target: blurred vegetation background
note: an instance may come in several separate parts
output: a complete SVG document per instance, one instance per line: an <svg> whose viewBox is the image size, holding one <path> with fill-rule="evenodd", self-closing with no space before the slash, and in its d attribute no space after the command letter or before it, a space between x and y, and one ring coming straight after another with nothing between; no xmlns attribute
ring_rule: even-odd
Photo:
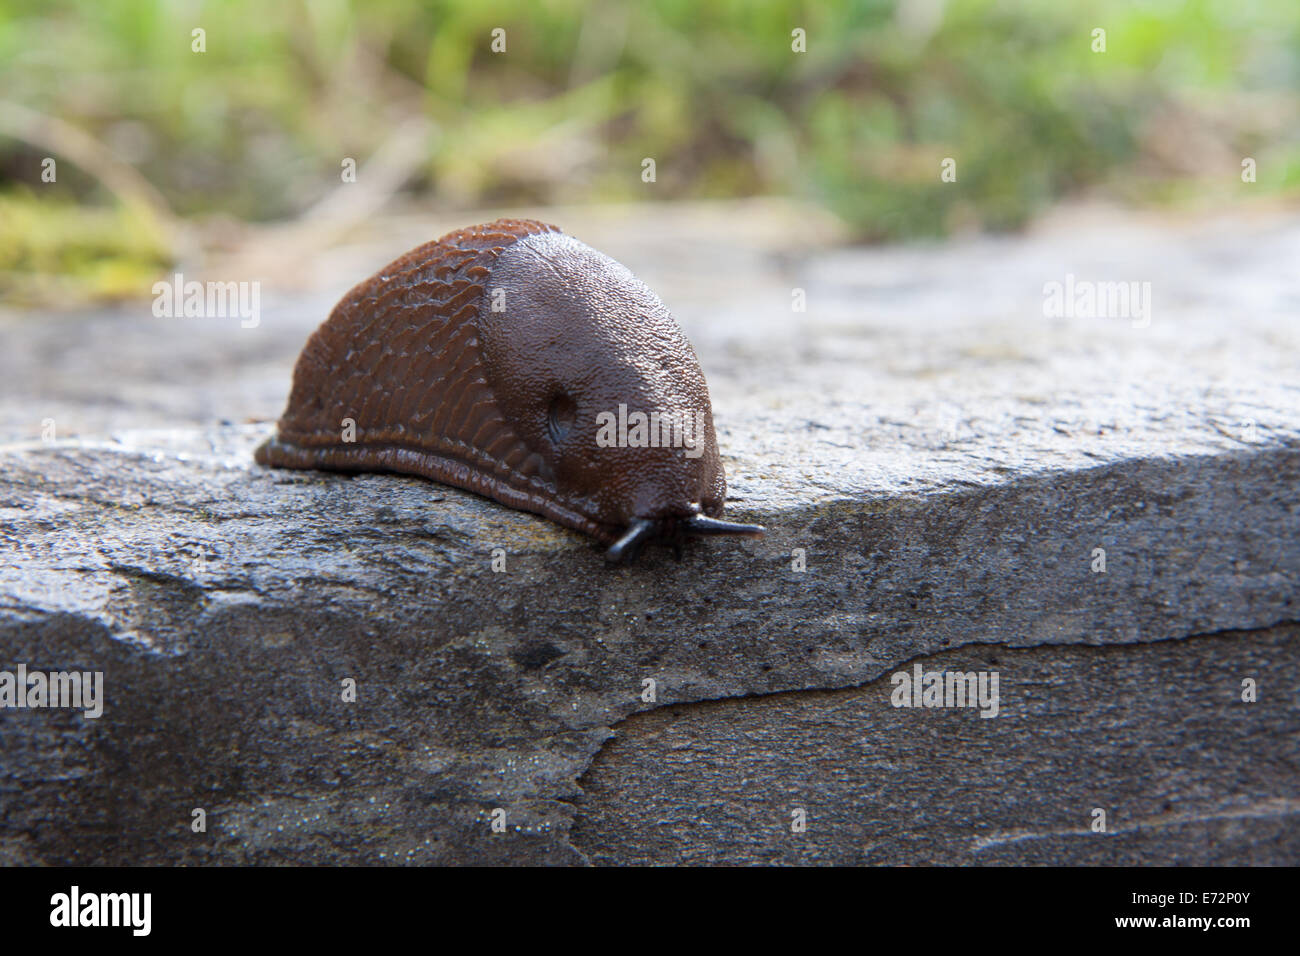
<svg viewBox="0 0 1300 956"><path fill-rule="evenodd" d="M0 297L20 302L134 295L179 256L180 235L218 243L235 223L299 219L331 201L346 157L405 195L422 196L444 208L782 195L823 205L866 240L938 236L967 228L1013 229L1057 198L1086 194L1145 204L1222 204L1253 194L1293 198L1300 189L1300 2L1296 0L849 0L845 2L754 0L545 0L511 3L482 0L223 0L219 2L0 0ZM1242 187L1242 158L1256 159L1258 183ZM957 184L939 182L944 157L957 159ZM43 158L58 161L57 183L41 182ZM642 158L657 162L657 183L641 182ZM192 52L192 29L206 31L206 53ZM791 51L794 28L806 30L806 53ZM506 52L491 50L494 28L506 30ZM1106 52L1093 52L1095 28L1105 29Z"/></svg>

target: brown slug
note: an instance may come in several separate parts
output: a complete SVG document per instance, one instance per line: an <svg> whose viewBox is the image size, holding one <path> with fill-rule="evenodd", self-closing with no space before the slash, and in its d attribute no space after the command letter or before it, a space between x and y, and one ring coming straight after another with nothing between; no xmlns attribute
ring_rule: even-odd
<svg viewBox="0 0 1300 956"><path fill-rule="evenodd" d="M684 534L760 535L763 528L720 520L727 486L716 442L708 390L695 353L666 306L624 266L542 221L502 219L456 231L403 255L347 293L303 348L277 435L256 449L256 462L273 467L409 473L482 494L511 507L536 513L607 543L610 561L631 560L648 539L665 538L678 547Z"/></svg>

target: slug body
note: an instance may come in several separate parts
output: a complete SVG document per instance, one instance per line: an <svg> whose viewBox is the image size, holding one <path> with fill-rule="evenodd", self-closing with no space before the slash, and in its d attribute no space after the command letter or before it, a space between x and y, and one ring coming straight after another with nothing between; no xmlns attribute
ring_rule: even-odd
<svg viewBox="0 0 1300 956"><path fill-rule="evenodd" d="M664 304L624 266L543 222L504 219L460 230L409 252L351 290L307 343L297 363L289 401L276 435L256 450L258 463L276 467L411 473L481 494L515 508L539 514L609 544L610 560L630 559L652 537L679 541L683 534L760 534L762 528L720 521L727 487L715 437L708 391L694 351Z"/></svg>

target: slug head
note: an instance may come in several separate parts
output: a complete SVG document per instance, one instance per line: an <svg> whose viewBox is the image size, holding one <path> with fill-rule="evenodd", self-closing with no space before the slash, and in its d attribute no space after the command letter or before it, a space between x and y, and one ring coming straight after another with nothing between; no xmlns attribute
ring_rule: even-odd
<svg viewBox="0 0 1300 956"><path fill-rule="evenodd" d="M553 483L565 504L608 527L611 539L641 532L610 558L627 559L646 538L679 533L693 521L721 514L727 488L716 441L707 386L693 350L665 305L623 265L561 232L528 235L504 249L491 268L477 319L487 375L501 413L542 460L542 475ZM714 524L753 534L754 527Z"/></svg>

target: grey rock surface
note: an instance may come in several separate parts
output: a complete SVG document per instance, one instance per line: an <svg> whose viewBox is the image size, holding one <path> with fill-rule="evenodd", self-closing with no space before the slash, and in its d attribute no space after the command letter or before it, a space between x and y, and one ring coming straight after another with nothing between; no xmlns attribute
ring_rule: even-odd
<svg viewBox="0 0 1300 956"><path fill-rule="evenodd" d="M1291 626L1140 645L1009 648L975 644L926 659L925 668L961 672L997 671L1003 686L997 718L981 719L978 710L895 708L888 678L844 691L808 691L676 705L631 716L584 774L572 842L595 863L1055 864L1122 865L1256 865L1300 859L1294 756L1299 628ZM1241 676L1269 674L1263 693L1283 706L1263 708L1240 701ZM1105 813L1106 830L1094 830L1097 809ZM804 814L802 830L792 830L796 810Z"/></svg>
<svg viewBox="0 0 1300 956"><path fill-rule="evenodd" d="M592 544L557 526L459 491L408 477L264 471L250 457L282 408L295 354L342 288L266 296L262 321L154 319L146 305L106 315L4 316L0 375L0 668L103 670L108 696L101 719L61 710L0 710L0 860L11 863L550 862L1299 862L1297 577L1300 567L1299 227L1288 219L1177 225L1100 220L1020 237L884 250L836 249L820 225L758 209L722 220L694 210L645 213L634 232L614 213L546 217L629 265L677 312L708 374L730 489L728 516L769 526L762 541L695 541L680 562L656 548L631 568L607 568ZM892 673L999 660L1004 710L986 721L970 710L909 710L888 706ZM1045 318L1044 283L1077 280L1150 282L1149 317ZM399 223L379 248L349 250L345 285L444 226L413 236ZM808 801L809 830L789 833L789 808ZM1109 837L1088 830L1093 807L1110 813ZM1258 682L1258 702L1241 701L1243 679ZM207 811L207 832L191 832L193 809ZM793 289L807 294L807 312L791 311Z"/></svg>

